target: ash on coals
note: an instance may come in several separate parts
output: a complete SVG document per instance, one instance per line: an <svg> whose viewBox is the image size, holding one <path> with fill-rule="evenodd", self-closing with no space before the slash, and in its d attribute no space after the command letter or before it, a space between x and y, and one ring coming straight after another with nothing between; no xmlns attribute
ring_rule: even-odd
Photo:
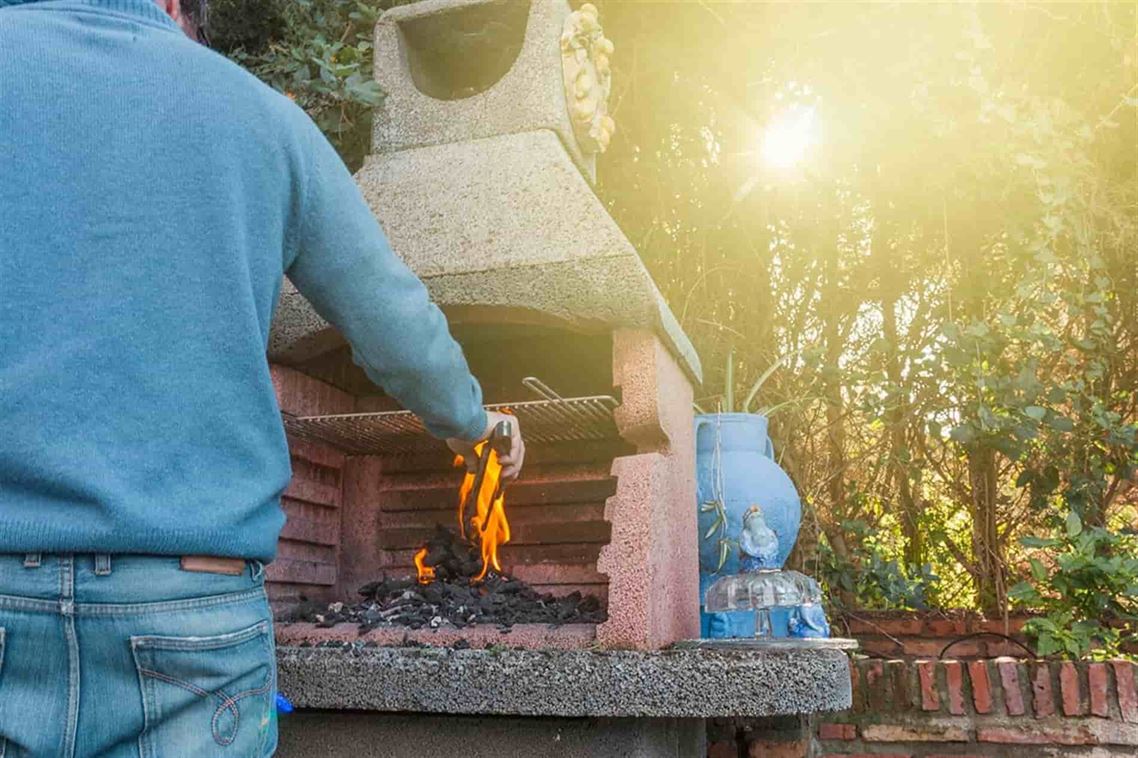
<svg viewBox="0 0 1138 758"><path fill-rule="evenodd" d="M560 597L538 592L524 581L492 572L481 582L471 581L481 570L480 560L472 547L461 541L449 530L438 527L428 543L427 564L435 568L436 580L421 585L415 577L382 578L360 588L361 602L351 604L339 602L328 605L304 603L292 614L291 620L313 622L319 627L330 627L340 623L355 623L361 635L379 626L394 625L411 629L492 625L507 629L516 624L549 624L601 623L607 619L606 609L597 597L576 592Z"/></svg>

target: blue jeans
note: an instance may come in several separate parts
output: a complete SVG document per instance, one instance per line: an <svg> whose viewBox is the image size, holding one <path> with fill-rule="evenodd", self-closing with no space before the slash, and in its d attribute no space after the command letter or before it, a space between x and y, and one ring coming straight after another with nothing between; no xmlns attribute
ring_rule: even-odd
<svg viewBox="0 0 1138 758"><path fill-rule="evenodd" d="M276 748L274 706L276 669L271 614L263 586L263 566L251 561L241 576L183 571L177 558L134 556L0 555L0 758L264 758Z"/></svg>

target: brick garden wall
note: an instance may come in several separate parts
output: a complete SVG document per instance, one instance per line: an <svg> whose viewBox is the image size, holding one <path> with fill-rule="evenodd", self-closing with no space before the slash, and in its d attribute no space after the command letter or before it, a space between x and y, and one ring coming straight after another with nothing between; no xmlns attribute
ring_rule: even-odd
<svg viewBox="0 0 1138 758"><path fill-rule="evenodd" d="M1029 758L1059 756L1066 758L1117 758L1138 756L1138 666L1130 662L1082 663L1019 660L1008 658L969 660L887 660L859 658L851 663L854 707L846 713L821 715L803 729L791 721L713 723L709 728L709 758Z"/></svg>
<svg viewBox="0 0 1138 758"><path fill-rule="evenodd" d="M1027 640L1022 633L1023 626L1030 617L1025 615L1014 615L1007 619L990 619L973 612L927 613L860 612L835 618L835 634L857 639L862 653L869 657L934 659L942 657L958 659L993 658L1002 656L1025 657Z"/></svg>

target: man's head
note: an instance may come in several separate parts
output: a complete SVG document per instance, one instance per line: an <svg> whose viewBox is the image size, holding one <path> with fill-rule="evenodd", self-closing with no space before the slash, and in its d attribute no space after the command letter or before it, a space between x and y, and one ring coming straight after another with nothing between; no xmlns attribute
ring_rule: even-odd
<svg viewBox="0 0 1138 758"><path fill-rule="evenodd" d="M207 42L206 33L208 0L154 0L179 25L188 36L203 43Z"/></svg>

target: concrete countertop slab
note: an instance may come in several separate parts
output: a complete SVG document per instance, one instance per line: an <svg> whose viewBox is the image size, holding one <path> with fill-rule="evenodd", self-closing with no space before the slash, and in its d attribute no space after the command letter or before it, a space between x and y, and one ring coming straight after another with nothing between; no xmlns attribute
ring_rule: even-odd
<svg viewBox="0 0 1138 758"><path fill-rule="evenodd" d="M396 712L573 717L657 717L678 718L757 717L846 710L852 702L848 655L837 649L747 651L695 649L654 651L544 650L373 647L284 647L278 649L280 691L299 708Z"/></svg>

